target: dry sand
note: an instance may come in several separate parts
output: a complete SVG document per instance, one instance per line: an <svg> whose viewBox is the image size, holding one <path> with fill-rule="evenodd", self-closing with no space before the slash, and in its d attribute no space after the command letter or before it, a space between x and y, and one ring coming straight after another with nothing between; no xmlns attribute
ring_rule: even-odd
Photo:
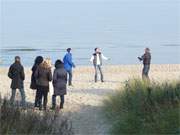
<svg viewBox="0 0 180 135"><path fill-rule="evenodd" d="M108 127L101 116L101 107L103 99L108 95L123 85L126 80L133 78L137 78L141 76L142 65L120 65L118 66L104 66L103 69L104 73L105 83L94 83L93 78L94 80L94 71L93 67L81 66L74 69L73 78L73 87L68 87L68 93L65 98L65 107L63 111L65 113L69 113L70 115L75 133L79 135L99 135L108 134ZM180 64L172 65L152 65L151 67L150 76L151 80L158 81L168 81L180 79ZM1 76L0 79L0 83L1 89L0 90L1 96L5 96L10 97L11 89L9 88L10 84L10 80L7 76L8 68L0 68L0 72ZM26 78L25 83L25 87L26 97L27 101L33 103L34 99L35 91L29 89L31 72L30 68L25 68ZM51 87L49 97L49 106L51 103L51 96L53 92L52 85ZM20 96L19 91L17 94L17 100Z"/></svg>

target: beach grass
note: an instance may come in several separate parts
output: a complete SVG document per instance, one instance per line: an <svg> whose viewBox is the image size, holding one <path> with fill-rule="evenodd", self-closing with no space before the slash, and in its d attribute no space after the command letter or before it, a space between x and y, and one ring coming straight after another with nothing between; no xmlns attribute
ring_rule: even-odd
<svg viewBox="0 0 180 135"><path fill-rule="evenodd" d="M112 126L109 132L113 135L120 134L136 134L140 135L149 134L180 134L180 81L174 82L169 82L157 83L155 82L149 83L136 79L126 82L124 87L107 97L104 101L103 112L104 110L105 115L104 115L108 123Z"/></svg>
<svg viewBox="0 0 180 135"><path fill-rule="evenodd" d="M17 104L13 105L6 99L4 99L0 98L0 126L0 134L4 135L15 134L24 134L28 135L43 134L54 135L58 134L63 135L70 135L74 134L72 130L72 126L70 121L67 119L69 118L57 112L53 112L33 111L32 109L28 108L23 108L19 105Z"/></svg>

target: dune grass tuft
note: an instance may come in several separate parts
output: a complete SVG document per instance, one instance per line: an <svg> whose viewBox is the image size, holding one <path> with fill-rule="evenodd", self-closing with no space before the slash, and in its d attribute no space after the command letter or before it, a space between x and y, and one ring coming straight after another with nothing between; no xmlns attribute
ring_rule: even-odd
<svg viewBox="0 0 180 135"><path fill-rule="evenodd" d="M139 134L137 135L144 134L180 134L180 82L171 82L157 83L153 82L149 84L140 80L131 80L126 82L125 86L120 90L113 94L109 96L104 100L104 104L103 111L105 112L105 116L107 120L112 126L110 133L113 135L120 134Z"/></svg>
<svg viewBox="0 0 180 135"><path fill-rule="evenodd" d="M24 134L28 135L43 134L54 135L58 134L59 135L72 135L73 133L71 123L66 116L63 115L58 113L59 112L46 112L34 111L31 109L27 108L23 108L18 105L19 104L13 105L11 105L8 100L0 98L0 134L4 135L13 134Z"/></svg>

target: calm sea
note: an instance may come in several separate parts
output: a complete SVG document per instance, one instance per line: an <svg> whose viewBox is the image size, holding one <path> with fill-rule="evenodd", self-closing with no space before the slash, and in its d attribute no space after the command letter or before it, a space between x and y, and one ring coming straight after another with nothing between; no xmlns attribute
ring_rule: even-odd
<svg viewBox="0 0 180 135"><path fill-rule="evenodd" d="M2 1L1 32L1 47L0 66L8 66L14 61L14 56L18 55L21 56L23 65L28 66L32 66L35 57L39 55L52 58L53 64L56 59L62 59L66 52L66 48L72 47L73 59L76 65L90 65L89 59L94 51L94 47L100 47L104 55L111 59L104 64L118 65L116 64L139 64L137 57L142 55L145 47L150 47L152 54L152 63L157 64L175 64L180 63L180 11L180 1L176 0L149 0L145 1L141 0L111 0L101 1L103 0L92 1L86 0L82 1L78 0L70 1L72 0L63 1L51 0L53 1L45 0L29 0L26 2L13 0Z"/></svg>

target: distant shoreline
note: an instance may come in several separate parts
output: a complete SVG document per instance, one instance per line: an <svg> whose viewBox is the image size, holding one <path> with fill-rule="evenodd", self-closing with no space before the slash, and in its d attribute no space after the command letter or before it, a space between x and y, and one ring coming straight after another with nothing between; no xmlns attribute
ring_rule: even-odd
<svg viewBox="0 0 180 135"><path fill-rule="evenodd" d="M141 66L144 64L105 64L101 66L106 67L115 67L128 66L128 67L131 66ZM177 63L173 64L151 64L151 66L171 66L169 65L174 66L172 65L176 66L180 66L180 63ZM81 68L93 67L93 64L88 64L90 65L76 65L76 68L80 67ZM0 68L7 68L11 65L8 66L4 66L0 64ZM34 65L30 66L24 66L23 64L24 68L30 68ZM54 66L54 64L51 65Z"/></svg>

